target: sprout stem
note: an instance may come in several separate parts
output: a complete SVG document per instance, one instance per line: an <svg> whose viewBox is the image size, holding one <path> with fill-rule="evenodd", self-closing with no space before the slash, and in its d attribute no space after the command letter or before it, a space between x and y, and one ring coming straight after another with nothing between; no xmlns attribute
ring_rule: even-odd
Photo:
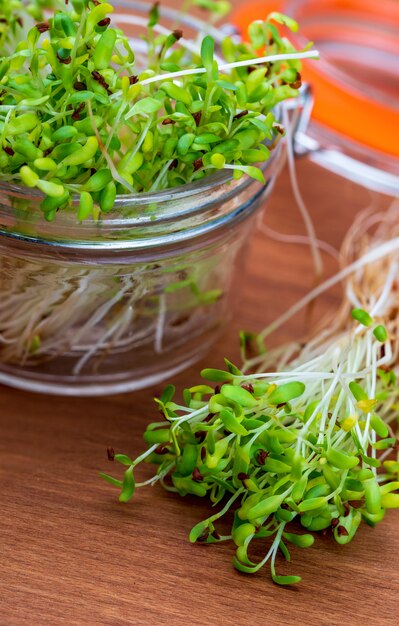
<svg viewBox="0 0 399 626"><path fill-rule="evenodd" d="M292 53L277 54L260 57L256 57L240 61L224 64L218 66L219 72L223 72L241 67L246 67L258 64L272 63L286 60L317 59L319 58L319 53L316 49L311 51ZM202 67L197 67L175 72L171 72L150 77L139 82L142 86L161 81L166 80L179 78L185 76L206 73L206 68Z"/></svg>

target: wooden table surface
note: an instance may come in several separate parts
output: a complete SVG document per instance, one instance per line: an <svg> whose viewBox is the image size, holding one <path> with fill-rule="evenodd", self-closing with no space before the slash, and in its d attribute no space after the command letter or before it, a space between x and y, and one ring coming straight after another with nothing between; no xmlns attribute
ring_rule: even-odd
<svg viewBox="0 0 399 626"><path fill-rule="evenodd" d="M393 512L375 529L364 526L349 547L337 546L330 536L318 538L311 550L295 550L291 571L302 574L303 582L293 590L274 586L266 571L250 577L238 573L232 568L233 545L212 546L190 545L187 536L192 526L207 515L208 507L201 501L164 492L160 486L140 490L132 504L119 505L114 490L98 478L98 471L111 471L106 456L106 446L134 455L143 449L141 434L147 422L157 417L152 398L154 390L98 399L57 398L31 394L2 387L0 391L0 491L1 497L0 624L9 626L30 625L197 625L337 625L342 624L374 626L398 623L398 589L399 513ZM274 242L257 232L246 255L247 269L239 272L236 320L205 364L220 367L222 355L237 356L237 329L260 329L312 287L312 269L308 248ZM368 202L367 195L315 169L302 161L297 168L321 237L338 246L354 212ZM304 232L290 192L288 176L283 172L264 217L269 226L288 232ZM175 378L179 388L197 383L198 365ZM303 328L298 319L280 331L275 340L298 336ZM327 294L319 304L319 313L337 305L338 294ZM338 203L333 190L346 185L350 205Z"/></svg>
<svg viewBox="0 0 399 626"><path fill-rule="evenodd" d="M134 456L143 449L141 435L147 422L158 416L152 400L155 390L97 399L74 399L36 395L0 387L0 622L1 626L38 625L114 625L227 626L234 625L309 626L346 624L367 626L397 624L399 592L399 513L392 512L374 529L363 527L349 546L338 546L330 536L318 537L312 549L293 551L292 573L301 573L304 581L294 589L280 588L272 584L267 570L250 577L238 573L232 567L233 545L212 546L190 545L187 534L193 525L209 513L203 501L164 492L160 486L140 490L131 504L119 505L115 491L98 478L98 471L111 471L106 453L107 445ZM236 278L237 299L235 319L228 332L205 361L174 379L179 389L196 384L201 365L221 367L223 356L238 360L238 329L259 330L312 288L313 274L308 247L278 243L256 232ZM338 247L356 211L370 204L369 194L300 160L297 170L320 237ZM280 231L303 234L303 226L291 194L287 172L282 173L265 214L266 224ZM275 342L299 336L304 327L298 318L276 333ZM322 296L315 313L319 315L337 305L338 291ZM335 265L327 260L327 272L333 271ZM143 477L148 475L149 468L143 468Z"/></svg>

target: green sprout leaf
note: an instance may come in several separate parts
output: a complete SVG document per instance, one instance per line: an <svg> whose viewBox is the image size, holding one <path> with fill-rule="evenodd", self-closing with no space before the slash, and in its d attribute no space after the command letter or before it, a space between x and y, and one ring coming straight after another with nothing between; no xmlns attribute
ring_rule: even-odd
<svg viewBox="0 0 399 626"><path fill-rule="evenodd" d="M159 3L155 2L152 6L149 13L149 19L148 24L149 28L152 28L158 24L160 17L159 7Z"/></svg>
<svg viewBox="0 0 399 626"><path fill-rule="evenodd" d="M268 403L272 405L277 405L289 402L300 396L304 393L306 387L304 383L298 381L294 381L279 386L272 392L268 398Z"/></svg>
<svg viewBox="0 0 399 626"><path fill-rule="evenodd" d="M383 325L379 325L374 328L373 333L373 334L378 341L382 343L385 343L388 337L388 335L386 329Z"/></svg>
<svg viewBox="0 0 399 626"><path fill-rule="evenodd" d="M242 388L242 387L226 384L221 387L221 393L224 397L237 403L243 407L247 408L251 408L257 405L257 401L250 392Z"/></svg>
<svg viewBox="0 0 399 626"><path fill-rule="evenodd" d="M119 497L119 501L125 503L129 501L133 497L135 489L135 482L133 472L133 466L130 466L125 472L121 490Z"/></svg>
<svg viewBox="0 0 399 626"><path fill-rule="evenodd" d="M107 482L112 485L121 488L123 484L124 483L120 480L116 479L113 477L109 475L104 473L100 473L99 476Z"/></svg>
<svg viewBox="0 0 399 626"><path fill-rule="evenodd" d="M299 28L299 26L297 22L291 18L281 13L277 12L273 12L268 15L268 19L283 25L290 29L293 32L297 32Z"/></svg>
<svg viewBox="0 0 399 626"><path fill-rule="evenodd" d="M298 583L302 580L300 576L290 575L283 576L281 575L272 575L273 582L279 585L283 586L296 584Z"/></svg>
<svg viewBox="0 0 399 626"><path fill-rule="evenodd" d="M230 372L226 372L222 370L206 368L201 371L201 376L206 380L214 382L221 382L230 381L234 380L234 376Z"/></svg>
<svg viewBox="0 0 399 626"><path fill-rule="evenodd" d="M133 462L131 458L126 455L122 454L115 454L114 459L116 461L122 464L127 466L131 466Z"/></svg>
<svg viewBox="0 0 399 626"><path fill-rule="evenodd" d="M353 382L349 383L349 387L352 392L352 393L357 401L361 401L368 400L368 396L367 394L359 384L353 381Z"/></svg>
<svg viewBox="0 0 399 626"><path fill-rule="evenodd" d="M367 312L362 309L358 308L352 310L352 318L357 321L361 324L367 327L371 326L373 323L373 319Z"/></svg>
<svg viewBox="0 0 399 626"><path fill-rule="evenodd" d="M201 46L201 57L204 68L206 69L208 73L212 73L213 68L214 50L215 46L214 39L210 35L206 35L203 40Z"/></svg>

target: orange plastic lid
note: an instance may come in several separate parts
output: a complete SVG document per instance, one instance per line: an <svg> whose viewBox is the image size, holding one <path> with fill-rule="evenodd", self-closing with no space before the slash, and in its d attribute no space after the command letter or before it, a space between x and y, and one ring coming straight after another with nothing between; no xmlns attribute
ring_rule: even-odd
<svg viewBox="0 0 399 626"><path fill-rule="evenodd" d="M290 33L290 37L299 49L309 40L314 42L314 47L320 51L321 61L303 61L303 79L312 85L316 97L312 118L329 128L369 147L394 156L399 156L399 60L399 3L395 0L298 0L257 0L244 3L234 11L232 21L246 39L249 24L256 19L265 19L270 12L279 11L297 19L300 26L300 33Z"/></svg>

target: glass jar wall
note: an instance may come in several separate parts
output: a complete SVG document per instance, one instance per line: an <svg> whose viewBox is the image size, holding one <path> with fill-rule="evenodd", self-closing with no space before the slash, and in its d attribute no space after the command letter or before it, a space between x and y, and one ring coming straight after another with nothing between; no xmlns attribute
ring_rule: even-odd
<svg viewBox="0 0 399 626"><path fill-rule="evenodd" d="M282 153L277 147L266 169L267 186L247 178L232 182L224 172L193 184L162 192L119 197L113 213L96 222L77 224L74 212L60 212L52 224L42 220L38 206L41 198L30 190L4 185L0 186L0 382L31 390L58 393L101 394L136 389L166 378L199 358L208 350L225 325L231 314L230 291L239 251L252 228L254 214L262 198L270 193Z"/></svg>

